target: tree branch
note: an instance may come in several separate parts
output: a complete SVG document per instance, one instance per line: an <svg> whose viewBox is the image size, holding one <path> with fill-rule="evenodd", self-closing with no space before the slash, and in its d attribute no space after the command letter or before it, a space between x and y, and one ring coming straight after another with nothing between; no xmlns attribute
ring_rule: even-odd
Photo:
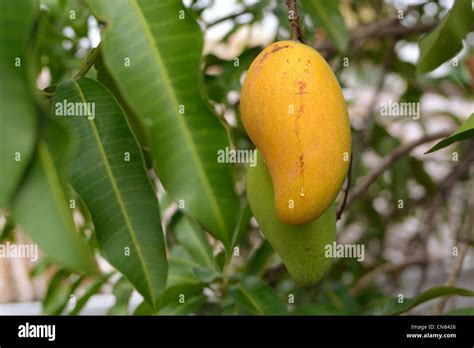
<svg viewBox="0 0 474 348"><path fill-rule="evenodd" d="M299 25L299 19L296 0L286 0L286 3L289 9L288 14L289 23L291 28L291 39L300 41L301 43L305 43L304 40L301 29Z"/></svg>
<svg viewBox="0 0 474 348"><path fill-rule="evenodd" d="M423 258L428 258L428 240L435 224L436 213L442 206L443 201L442 196L439 191L438 191L425 213L422 226L420 232L415 236L419 237L421 250L420 252ZM427 264L421 264L421 276L415 289L415 294L420 293L426 280L427 276L427 271L428 269ZM417 252L413 251L413 253L419 253Z"/></svg>
<svg viewBox="0 0 474 348"><path fill-rule="evenodd" d="M206 27L208 28L216 25L226 21L228 20L235 19L240 16L250 13L246 8L244 11L235 14L231 14L227 16L220 18L214 21L215 22L206 23Z"/></svg>
<svg viewBox="0 0 474 348"><path fill-rule="evenodd" d="M459 181L461 177L465 175L468 171L472 162L474 162L474 142L471 142L465 154L462 158L445 177L440 180L437 186L437 190L435 196L431 198L425 197L416 202L428 203L427 213L425 219L425 227L421 229L421 231L413 237L412 241L417 240L423 245L427 245L427 240L431 231L431 223L435 216L436 211L446 200L455 183ZM412 204L407 206L406 209L410 209L416 205ZM390 219L393 219L393 214L389 215Z"/></svg>
<svg viewBox="0 0 474 348"><path fill-rule="evenodd" d="M432 233L435 226L435 219L438 211L443 205L447 198L449 193L456 182L466 173L467 173L471 164L474 160L474 142L471 142L463 158L441 182L435 196L430 200L429 207L427 208L421 229L410 242L418 241L418 247L408 252L411 254L416 253L420 253L427 258L428 253L427 249L429 238ZM427 276L427 265L422 265L422 274L416 288L415 293L420 293Z"/></svg>
<svg viewBox="0 0 474 348"><path fill-rule="evenodd" d="M371 185L377 178L381 174L397 161L398 159L411 152L415 148L425 143L430 142L437 139L442 138L449 136L452 132L451 130L446 130L438 133L426 135L416 140L401 146L385 157L381 164L372 171L369 175L365 177L361 183L354 188L348 198L347 205L351 204L355 200L368 190Z"/></svg>
<svg viewBox="0 0 474 348"><path fill-rule="evenodd" d="M368 39L373 38L379 39L386 38L394 38L396 39L408 36L412 34L420 34L429 32L435 28L438 23L438 20L428 24L419 23L412 27L406 27L401 24L397 18L387 18L355 29L349 39L349 51L352 55L361 48ZM326 43L317 48L326 59L332 58L337 52L336 46L329 42Z"/></svg>
<svg viewBox="0 0 474 348"><path fill-rule="evenodd" d="M461 272L463 263L468 251L470 243L472 240L473 236L474 216L468 212L474 212L474 185L471 184L471 192L469 200L470 201L467 214L465 220L462 230L459 236L458 250L459 254L454 258L451 270L448 276L448 278L445 284L447 286L454 286L458 279ZM444 296L446 297L441 298L439 302L434 311L434 314L438 315L442 314L449 298L449 296Z"/></svg>
<svg viewBox="0 0 474 348"><path fill-rule="evenodd" d="M351 153L350 161L349 166L347 177L347 184L345 189L344 190L344 196L343 201L339 210L337 214L336 220L340 220L343 212L345 208L347 201L349 191L351 183L351 176L353 160L353 154Z"/></svg>
<svg viewBox="0 0 474 348"><path fill-rule="evenodd" d="M456 283L459 277L465 257L469 248L469 240L465 239L462 239L459 244L458 249L459 253L453 261L453 265L447 280L445 284L447 286L454 286ZM449 296L445 296L440 299L438 304L434 310L433 314L438 315L442 314L449 298Z"/></svg>
<svg viewBox="0 0 474 348"><path fill-rule="evenodd" d="M437 260L431 260L424 257L417 256L406 260L402 263L398 264L386 263L379 266L370 271L363 276L357 280L351 289L351 294L356 295L362 290L371 284L371 283L384 274L389 273L399 273L409 267L414 265L425 264L436 261Z"/></svg>
<svg viewBox="0 0 474 348"><path fill-rule="evenodd" d="M462 159L459 163L454 166L450 173L440 180L436 185L437 191L443 198L445 200L448 194L454 185L460 178L466 174L469 168L471 162L474 162L474 148L471 154L464 157ZM410 200L403 205L405 209L411 210L421 205L426 205L431 202L434 198L426 194L422 197L417 199ZM386 218L390 221L397 218L397 214L400 210L395 207Z"/></svg>

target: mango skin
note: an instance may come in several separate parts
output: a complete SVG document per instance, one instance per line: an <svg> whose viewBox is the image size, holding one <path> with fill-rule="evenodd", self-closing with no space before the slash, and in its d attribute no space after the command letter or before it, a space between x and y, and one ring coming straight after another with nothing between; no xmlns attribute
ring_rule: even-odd
<svg viewBox="0 0 474 348"><path fill-rule="evenodd" d="M280 222L275 211L273 201L273 184L268 170L259 151L257 154L257 166L247 168L246 184L247 196L251 209L263 233L275 251L279 254L289 273L299 286L306 287L317 284L329 269L331 265L331 259L325 257L325 248L327 244L331 245L336 239L336 216L335 207L331 204L327 210L317 219L308 224L300 225L287 225Z"/></svg>
<svg viewBox="0 0 474 348"><path fill-rule="evenodd" d="M348 169L351 147L351 135L349 118L343 95L337 80L328 64L313 48L295 41L280 41L267 46L256 58L251 65L242 85L240 107L243 124L250 138L262 153L270 171L275 190L275 204L277 215L281 222L288 224L305 224L320 216L334 201L341 188Z"/></svg>

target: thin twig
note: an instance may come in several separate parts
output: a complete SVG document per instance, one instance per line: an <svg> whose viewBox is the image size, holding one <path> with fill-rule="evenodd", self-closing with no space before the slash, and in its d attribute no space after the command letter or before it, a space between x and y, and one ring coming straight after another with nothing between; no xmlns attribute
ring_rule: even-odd
<svg viewBox="0 0 474 348"><path fill-rule="evenodd" d="M347 184L345 189L344 190L344 196L343 201L339 210L337 214L337 216L336 220L340 220L343 212L345 208L347 201L349 191L351 183L351 178L353 159L353 154L351 153L350 161L347 176Z"/></svg>
<svg viewBox="0 0 474 348"><path fill-rule="evenodd" d="M468 172L471 165L474 161L474 142L471 141L464 156L462 158L452 169L447 175L440 180L437 186L437 191L435 196L430 198L426 197L418 201L424 203L425 202L429 203L428 212L424 220L425 222L425 227L417 234L413 238L411 242L417 240L423 245L427 244L427 241L431 228L429 229L430 221L434 220L436 209L448 199L449 194L456 182L457 182ZM410 209L411 209L415 206L411 204Z"/></svg>
<svg viewBox="0 0 474 348"><path fill-rule="evenodd" d="M288 14L289 23L291 28L291 39L300 41L301 43L305 43L299 23L299 19L296 0L286 0L286 3L289 9Z"/></svg>
<svg viewBox="0 0 474 348"><path fill-rule="evenodd" d="M429 207L427 208L421 229L410 242L417 241L419 247L414 250L410 251L410 253L420 253L424 256L428 256L428 252L427 248L430 236L432 233L436 225L435 220L437 213L442 207L455 183L466 173L468 172L472 162L474 161L474 142L470 142L466 152L462 159L441 182L435 195L430 202ZM428 270L426 265L422 265L421 269L422 273L415 290L415 294L420 293L427 277L427 272Z"/></svg>
<svg viewBox="0 0 474 348"><path fill-rule="evenodd" d="M474 211L474 186L471 182L471 192L469 200L469 204L467 216L465 217L465 221L459 236L458 251L458 255L454 258L451 270L448 276L445 286L454 286L457 282L458 279L461 272L463 263L468 251L470 243L473 237L473 233L474 219L473 215L468 212ZM434 314L442 314L449 298L449 295L441 298L438 304L434 310Z"/></svg>
<svg viewBox="0 0 474 348"><path fill-rule="evenodd" d="M438 192L432 201L430 205L426 211L422 226L420 231L417 235L420 241L419 246L421 247L421 251L419 251L424 258L428 257L428 242L430 235L433 230L435 223L436 214L441 207L443 202L442 195ZM426 264L421 264L421 275L415 288L415 294L420 293L427 278L427 274L428 268Z"/></svg>
<svg viewBox="0 0 474 348"><path fill-rule="evenodd" d="M406 27L399 22L397 18L387 18L355 29L351 35L349 41L349 47L348 51L352 55L362 48L365 43L368 39L382 39L390 37L396 39L406 37L413 34L420 34L429 32L435 28L438 23L437 21L427 24L423 23L419 23L412 27ZM337 52L336 48L331 42L326 42L325 44L315 48L327 59L332 58Z"/></svg>
<svg viewBox="0 0 474 348"><path fill-rule="evenodd" d="M80 77L85 76L90 69L94 64L96 59L98 56L100 52L100 42L99 45L93 49L92 50L87 56L85 61L78 72L75 77Z"/></svg>
<svg viewBox="0 0 474 348"><path fill-rule="evenodd" d="M361 183L354 188L348 198L347 205L351 204L355 200L365 193L371 185L377 178L380 175L391 166L400 158L409 153L418 146L437 139L442 138L449 136L452 132L451 130L446 130L433 134L429 134L422 137L421 138L401 146L385 157L381 164L372 171L369 175L365 177Z"/></svg>
<svg viewBox="0 0 474 348"><path fill-rule="evenodd" d="M231 14L227 16L223 17L220 18L212 22L206 24L207 29L208 28L216 25L226 21L228 20L235 19L238 17L242 16L242 15L250 13L247 9L243 11L235 14Z"/></svg>
<svg viewBox="0 0 474 348"><path fill-rule="evenodd" d="M422 244L428 244L427 239L432 229L431 227L434 222L434 217L439 205L443 203L454 185L469 169L474 160L474 142L470 142L472 143L467 147L466 154L458 164L452 169L450 173L443 178L438 186L437 196L431 202L425 217L425 228L417 235ZM436 261L428 259L427 252L426 254L411 258L402 263L397 265L389 264L384 264L374 269L363 276L355 283L350 292L356 295L361 290L372 283L376 279L383 274L387 273L398 272L409 266L416 265L426 266L428 263ZM427 136L406 145L402 148L398 148L398 157L390 155L391 161L386 161L374 171L380 174L388 167L385 163L393 163L398 158L404 154L408 153L415 147L425 142L430 141L437 137L444 137L445 135L440 133ZM364 192L373 181L364 185L365 189L360 192ZM470 238L464 238L463 242L469 244ZM472 224L468 230L472 232ZM474 206L469 209L474 211ZM456 267L453 267L456 275ZM460 257L462 252L460 247ZM445 132L450 134L451 132ZM431 138L431 140L425 139Z"/></svg>
<svg viewBox="0 0 474 348"><path fill-rule="evenodd" d="M406 260L402 263L398 264L386 263L379 266L367 273L356 281L354 285L351 289L351 294L356 295L362 290L371 284L371 283L384 274L389 273L399 273L409 267L414 265L425 264L437 261L435 260L431 260L424 257L417 256Z"/></svg>
<svg viewBox="0 0 474 348"><path fill-rule="evenodd" d="M380 77L376 86L370 103L367 110L365 117L364 137L365 143L368 142L365 140L369 137L369 133L372 127L366 125L373 120L372 113L379 99L380 94L382 93L386 78L386 76L389 72L395 56L395 40L390 39L389 46L387 49L383 59L382 69Z"/></svg>
<svg viewBox="0 0 474 348"><path fill-rule="evenodd" d="M465 257L469 248L469 241L465 239L462 239L459 244L458 249L459 253L453 261L453 265L447 280L445 284L447 286L454 286L456 283L459 277ZM440 299L438 304L434 310L434 314L438 315L442 314L449 298L449 296L445 296Z"/></svg>
<svg viewBox="0 0 474 348"><path fill-rule="evenodd" d="M456 182L461 178L469 171L470 163L474 162L474 150L470 152L472 153L465 156L452 168L451 172L437 182L436 187L437 187L437 191L443 198L445 200ZM416 199L409 200L408 202L404 203L404 209L410 211L419 206L423 206L428 204L433 201L433 197L426 193L423 197ZM396 219L400 210L396 207L394 207L387 217L387 220L390 221Z"/></svg>

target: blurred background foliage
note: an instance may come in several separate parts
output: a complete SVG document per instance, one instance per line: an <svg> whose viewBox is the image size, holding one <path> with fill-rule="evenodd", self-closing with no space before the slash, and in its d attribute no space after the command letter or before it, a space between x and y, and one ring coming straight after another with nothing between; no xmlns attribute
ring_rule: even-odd
<svg viewBox="0 0 474 348"><path fill-rule="evenodd" d="M244 165L234 164L228 177L224 170L205 167L215 152L205 152L229 144L239 149L253 149L239 117L239 91L248 66L268 43L290 38L287 4L283 1L206 0L162 1L162 9L154 11L152 2L138 1L142 9L150 8L141 25L149 27L156 42L151 46L132 38L117 18L121 18L131 33L139 29L123 1L41 0L27 47L32 70L29 76L36 86L35 102L48 111L57 86L79 74L100 82L116 98L143 153L148 175L159 198L161 221L166 241L168 270L166 288L153 284L161 295L157 303L137 296L145 293L139 280L130 282L128 266L114 256L104 257L101 236L88 202L75 193L85 189L71 184L61 186L68 198L75 199L74 222L82 238L96 253L96 271L79 271L61 267L61 255L45 255L40 263L26 266L33 281L17 282L8 265L3 265L3 302L22 300L11 293L19 283L34 290L18 292L25 299L42 298L44 314L80 314L93 296L101 292L112 298L107 314L327 314L331 315L360 314L447 313L461 307L464 314L474 314L473 290L474 273L473 238L474 196L472 182L474 111L474 20L471 0L444 1L372 0L344 1L301 0L297 2L305 42L319 51L332 67L343 89L351 119L353 139L353 162L347 207L337 225L339 243L362 243L366 249L365 262L345 258L336 261L328 275L316 288L298 289L258 227L245 200ZM173 127L176 110L164 100L173 97L191 107L204 123L187 121L194 141L182 147L198 153L203 163L182 166L157 154L160 146L179 146L172 141L185 136ZM197 208L180 209L180 181L187 178L193 182L232 182L237 195L211 186L216 202L227 202L225 230L198 206L208 204L206 197L190 195ZM135 86L114 58L114 52L130 52L133 64L141 59L135 52L159 51L168 77L141 61L137 71L147 71L151 75L137 74ZM421 103L421 117L381 117L381 104L389 102ZM15 216L6 205L2 214L1 241L25 241L20 226L15 230ZM166 135L148 125L146 105L157 118L167 113L163 124L172 130ZM54 120L41 112L34 142L41 142ZM135 91L144 91L149 85L157 101L140 97ZM186 87L177 77L182 70L194 92L187 96ZM49 147L52 156L68 142L74 143L74 133L70 139ZM215 129L215 137L205 139L203 129ZM456 134L425 154L437 142L458 130ZM166 265L147 270L166 273ZM102 40L99 56L91 50ZM45 243L57 244L54 232ZM3 31L8 22L8 11L4 11ZM182 9L186 24L178 24ZM443 295L453 295L447 307ZM173 172L185 172L175 179ZM165 23L165 29L152 29ZM342 203L343 192L336 201ZM67 165L57 171L69 170ZM1 82L7 88L9 80ZM165 169L159 163L169 163Z"/></svg>

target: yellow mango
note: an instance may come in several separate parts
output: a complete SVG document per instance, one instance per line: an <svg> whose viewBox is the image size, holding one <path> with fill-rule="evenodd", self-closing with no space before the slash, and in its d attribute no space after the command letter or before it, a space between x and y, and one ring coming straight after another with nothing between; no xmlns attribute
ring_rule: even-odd
<svg viewBox="0 0 474 348"><path fill-rule="evenodd" d="M262 153L270 172L275 192L274 202L277 215L281 222L288 224L305 224L320 216L333 202L341 188L348 169L351 147L351 137L349 117L341 89L335 76L328 64L317 51L310 47L295 41L280 41L267 46L253 61L247 73L242 87L240 105L242 121L249 136L256 146Z"/></svg>
<svg viewBox="0 0 474 348"><path fill-rule="evenodd" d="M332 262L330 258L325 257L325 251L326 245L331 245L336 239L336 217L335 208L333 204L318 218L309 223L301 225L290 225L281 223L276 215L273 203L274 190L269 172L259 152L257 152L257 166L247 168L246 185L247 195L250 206L260 228L275 251L279 254L289 273L300 286L311 286L317 284L330 268Z"/></svg>

